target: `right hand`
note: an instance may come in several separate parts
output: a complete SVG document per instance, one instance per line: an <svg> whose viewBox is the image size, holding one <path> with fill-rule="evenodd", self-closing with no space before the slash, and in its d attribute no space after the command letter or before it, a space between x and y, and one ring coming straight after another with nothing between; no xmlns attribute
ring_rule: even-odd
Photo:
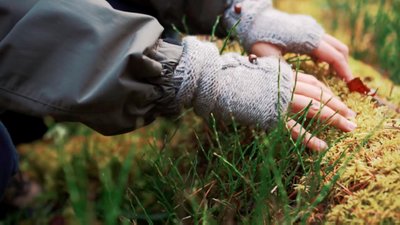
<svg viewBox="0 0 400 225"><path fill-rule="evenodd" d="M188 107L193 107L196 114L208 119L211 113L218 119L228 122L232 122L232 116L238 124L245 125L257 125L261 128L268 130L274 126L278 120L280 115L279 111L285 111L288 107L293 88L293 73L291 68L284 60L277 57L265 57L254 59L242 56L237 53L227 53L221 56L218 50L214 44L200 41L192 37L186 37L183 42L183 53L180 61L175 70L173 79L179 83L177 95L177 103Z"/></svg>
<svg viewBox="0 0 400 225"><path fill-rule="evenodd" d="M356 127L356 124L347 120L346 118L354 118L357 114L350 109L332 93L330 89L321 82L317 80L314 76L301 73L298 73L297 76L297 80L292 102L291 103L291 108L294 113L299 112L309 105L311 103L312 105L307 115L308 119L317 115L321 121L326 121L341 130L347 132L353 131ZM344 71L343 73L348 75L349 68L347 63L339 63L343 60L335 61L335 59L342 57L347 60L345 48L345 45L338 42L334 45L333 37L325 35L324 40L330 41L331 45L325 44L321 44L313 54L318 55L321 59L332 60L331 63L334 63L336 70L341 69ZM328 146L324 141L312 135L308 132L298 123L292 119L287 122L287 126L290 130L293 139L297 140L300 137L304 136L303 143L309 148L313 150L319 151L327 148ZM254 44L251 52L259 56L278 56L282 55L281 49L275 45L267 43L260 43L262 42ZM337 49L343 49L343 55L337 56L339 55L338 50L333 51L334 46ZM340 74L345 80L351 79L351 77ZM324 107L319 107L324 104ZM295 79L296 79L296 75L294 74Z"/></svg>
<svg viewBox="0 0 400 225"><path fill-rule="evenodd" d="M291 108L292 112L297 113L301 111L308 106L310 106L308 111L307 118L318 117L319 120L330 124L345 132L353 131L358 126L353 122L352 122L347 119L355 118L356 113L350 109L321 82L317 80L314 76L301 73L298 73L296 85L291 104ZM328 145L322 140L312 135L308 132L297 122L291 119L287 122L287 126L290 131L293 138L296 139L300 137L304 137L302 142L310 149L318 151L328 148Z"/></svg>
<svg viewBox="0 0 400 225"><path fill-rule="evenodd" d="M212 44L199 41L192 37L184 38L184 49L182 57L175 71L173 79L179 82L177 97L178 104L193 107L197 114L207 119L211 113L219 120L231 121L232 117L239 123L243 125L257 125L267 130L277 122L280 110L285 111L290 103L293 112L298 112L313 103L306 117L318 116L319 119L324 120L345 131L353 130L354 125L347 121L345 117L352 117L356 115L345 104L335 97L327 87L310 75L300 74L294 93L293 102L290 98L292 93L294 76L291 67L281 59L277 57L263 57L250 62L248 58L235 53L228 53L220 56L217 48ZM287 123L294 138L299 138L303 134L307 135L303 142L312 150L322 150L328 146L321 140L305 132L298 123L291 120ZM321 104L325 105L318 114ZM336 110L340 113L335 114Z"/></svg>

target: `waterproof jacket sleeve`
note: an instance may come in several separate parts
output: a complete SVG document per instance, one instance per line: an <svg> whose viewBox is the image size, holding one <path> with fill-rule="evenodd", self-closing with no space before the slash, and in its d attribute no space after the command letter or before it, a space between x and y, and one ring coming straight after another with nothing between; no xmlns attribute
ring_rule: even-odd
<svg viewBox="0 0 400 225"><path fill-rule="evenodd" d="M172 73L181 56L182 47L164 42L159 38L164 28L153 17L141 14L123 12L114 9L104 0L0 0L0 109L6 109L39 116L49 115L60 121L79 121L105 135L124 133L149 123L159 115L167 116L176 114L178 110L175 101L176 91L171 80Z"/></svg>

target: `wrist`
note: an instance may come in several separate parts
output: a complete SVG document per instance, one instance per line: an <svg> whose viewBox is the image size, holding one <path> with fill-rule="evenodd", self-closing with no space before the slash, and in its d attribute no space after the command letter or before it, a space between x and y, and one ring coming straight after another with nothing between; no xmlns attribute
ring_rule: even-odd
<svg viewBox="0 0 400 225"><path fill-rule="evenodd" d="M198 90L201 79L206 79L219 69L219 57L220 57L218 48L213 43L199 41L194 37L186 37L183 41L183 53L178 65L175 70L173 77L173 79L180 82L176 82L175 87L177 90L176 100L181 106L188 107L192 107L194 103L199 96Z"/></svg>

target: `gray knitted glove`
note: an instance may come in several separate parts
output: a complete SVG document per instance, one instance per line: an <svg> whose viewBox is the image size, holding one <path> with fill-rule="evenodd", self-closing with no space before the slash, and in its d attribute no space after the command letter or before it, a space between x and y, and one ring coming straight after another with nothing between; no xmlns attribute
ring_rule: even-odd
<svg viewBox="0 0 400 225"><path fill-rule="evenodd" d="M244 46L245 49L248 53L254 43L262 41L277 45L287 52L304 53L309 53L313 50L318 47L319 43L324 32L323 28L310 16L288 14L274 9L271 0L234 0L230 7L225 11L224 22L227 28L231 29L240 18L241 20L236 29L239 38Z"/></svg>
<svg viewBox="0 0 400 225"><path fill-rule="evenodd" d="M248 58L235 53L230 53L220 56L217 47L213 44L200 41L193 37L184 38L183 44L184 48L182 57L174 73L174 78L177 90L177 101L182 105L188 107L193 107L196 113L207 120L212 112L217 119L231 122L232 115L238 123L245 125L258 125L262 128L267 129L271 127L278 119L278 102L280 103L280 110L285 111L290 100L292 85L292 71L289 65L275 57L259 58L251 64ZM280 84L278 89L278 79Z"/></svg>

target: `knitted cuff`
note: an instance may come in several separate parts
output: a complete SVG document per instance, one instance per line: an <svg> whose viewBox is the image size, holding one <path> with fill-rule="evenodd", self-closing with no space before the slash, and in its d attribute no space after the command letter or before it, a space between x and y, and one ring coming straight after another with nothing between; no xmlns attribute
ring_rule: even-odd
<svg viewBox="0 0 400 225"><path fill-rule="evenodd" d="M318 47L319 43L324 32L323 28L312 18L308 16L287 14L274 9L270 0L245 0L241 1L234 1L230 8L226 10L224 18L225 24L230 30L239 19L241 20L236 28L237 35L248 53L255 42L266 42L277 45L287 52L304 53L309 53L313 50Z"/></svg>
<svg viewBox="0 0 400 225"><path fill-rule="evenodd" d="M206 42L202 42L198 40L194 37L186 37L183 41L183 53L180 61L176 69L173 77L173 81L176 85L177 90L177 95L176 99L182 106L189 107L193 106L193 102L195 98L196 93L196 89L198 89L199 81L200 77L205 76L206 77L210 74L215 74L220 69L218 65L220 55L219 54L218 50L214 44ZM208 70L206 74L204 74L204 70ZM201 78L204 80L205 78ZM210 104L213 102L209 102Z"/></svg>

